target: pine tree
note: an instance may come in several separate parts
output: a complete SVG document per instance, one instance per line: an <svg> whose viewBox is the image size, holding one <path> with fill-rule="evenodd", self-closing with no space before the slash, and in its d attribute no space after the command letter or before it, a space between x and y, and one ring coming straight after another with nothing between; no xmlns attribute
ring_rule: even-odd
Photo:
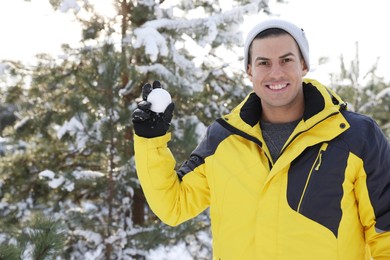
<svg viewBox="0 0 390 260"><path fill-rule="evenodd" d="M356 49L355 58L350 63L350 67L346 66L346 65L342 55L340 59L340 73L335 73L331 75L332 79L332 86L348 104L349 109L364 114L368 115L374 118L390 140L390 84L384 81L383 77L377 75L378 60L375 64L373 64L371 69L363 75L360 72L359 45L360 44L356 43Z"/></svg>
<svg viewBox="0 0 390 260"><path fill-rule="evenodd" d="M245 15L267 9L267 1L232 1L236 5L233 10L224 11L213 1L181 1L173 7L164 6L164 1L113 1L118 14L115 18L103 17L94 11L93 6L84 1L77 2L79 8L90 15L76 15L82 25L82 42L78 49L64 45L62 59L54 58L45 54L37 55L36 66L30 69L10 63L7 69L12 80L15 84L8 84L4 93L10 104L17 104L18 118L12 126L4 129L3 134L18 148L0 158L2 235L3 244L11 246L16 237L12 230L29 228L33 224L30 217L38 211L45 216L52 216L64 225L66 240L61 255L64 259L74 258L79 259L142 259L147 255L147 251L160 245L173 245L182 241L196 241L205 255L210 254L210 245L195 235L209 231L209 221L207 212L177 228L170 228L161 223L148 208L136 175L133 155L131 113L141 92L142 85L157 79L171 92L176 107L172 130L175 137L171 147L179 164L188 156L204 133L206 125L235 106L251 89L246 85L243 72L231 63L242 62L237 47L243 40L238 28ZM54 9L63 10L65 1L51 0ZM195 258L201 258L199 251L195 252L188 246ZM200 14L193 18L187 18L196 9ZM202 58L193 49L203 50ZM42 241L40 237L30 237L36 242Z"/></svg>

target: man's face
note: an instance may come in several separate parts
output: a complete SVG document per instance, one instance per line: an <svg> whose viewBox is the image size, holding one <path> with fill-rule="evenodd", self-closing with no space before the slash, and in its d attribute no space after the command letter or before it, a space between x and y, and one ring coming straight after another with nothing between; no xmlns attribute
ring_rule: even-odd
<svg viewBox="0 0 390 260"><path fill-rule="evenodd" d="M248 72L249 78L253 85L254 92L260 97L262 103L263 115L263 119L272 122L269 117L278 118L278 114L287 120L282 119L275 121L288 121L295 120L298 118L288 118L290 114L301 114L297 117L302 116L304 105L304 101L302 85L302 78L307 74L307 68L300 54L298 46L293 38L288 34L273 36L261 39L255 39L252 44L251 53L251 60L248 66Z"/></svg>

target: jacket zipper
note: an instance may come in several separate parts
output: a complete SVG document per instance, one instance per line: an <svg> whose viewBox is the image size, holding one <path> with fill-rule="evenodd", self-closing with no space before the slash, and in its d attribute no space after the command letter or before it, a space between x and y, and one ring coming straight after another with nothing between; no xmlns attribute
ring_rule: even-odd
<svg viewBox="0 0 390 260"><path fill-rule="evenodd" d="M326 151L328 144L329 143L323 143L312 166L311 168L305 184L304 190L303 191L297 208L297 212L301 213L302 212L302 208L301 207L308 189L313 172L314 171L318 172L322 163L322 156L325 151Z"/></svg>
<svg viewBox="0 0 390 260"><path fill-rule="evenodd" d="M305 130L306 131L302 131L296 134L290 141L291 142L286 143L282 149L279 156L280 157L281 155L290 144L300 135L308 131L320 123L331 117L340 113L339 111L337 112L335 112L330 114L321 120L319 121L311 127L310 128Z"/></svg>

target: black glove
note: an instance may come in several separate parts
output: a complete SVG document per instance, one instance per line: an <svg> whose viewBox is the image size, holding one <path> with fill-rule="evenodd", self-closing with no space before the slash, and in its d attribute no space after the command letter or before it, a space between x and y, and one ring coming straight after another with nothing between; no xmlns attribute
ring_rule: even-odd
<svg viewBox="0 0 390 260"><path fill-rule="evenodd" d="M135 109L132 115L132 120L134 128L135 133L139 136L147 138L151 138L160 136L165 135L169 128L173 116L174 106L173 102L169 104L163 113L157 113L150 110L151 103L146 100L151 91L156 88L161 88L161 85L159 81L154 81L152 86L148 83L143 86L142 91L142 101L138 103L137 109Z"/></svg>

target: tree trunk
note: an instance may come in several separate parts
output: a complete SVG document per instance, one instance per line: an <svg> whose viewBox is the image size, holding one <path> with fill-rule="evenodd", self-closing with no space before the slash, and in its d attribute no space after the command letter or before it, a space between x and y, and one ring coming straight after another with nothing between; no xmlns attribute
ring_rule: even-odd
<svg viewBox="0 0 390 260"><path fill-rule="evenodd" d="M139 188L134 190L134 194L132 206L132 221L134 225L138 225L141 226L144 224L145 220L145 210L146 200L144 195L142 189Z"/></svg>

